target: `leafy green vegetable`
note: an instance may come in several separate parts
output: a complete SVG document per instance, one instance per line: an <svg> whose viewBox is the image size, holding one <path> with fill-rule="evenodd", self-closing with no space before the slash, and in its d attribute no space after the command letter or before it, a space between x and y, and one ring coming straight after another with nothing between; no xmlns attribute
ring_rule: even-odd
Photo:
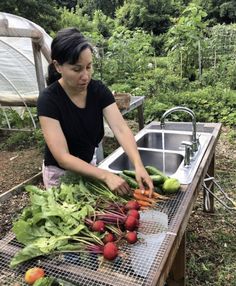
<svg viewBox="0 0 236 286"><path fill-rule="evenodd" d="M89 217L95 219L97 214L95 210L105 205L120 201L125 202L127 201L111 192L107 186L100 182L92 180L86 180L80 177L77 184L69 184L61 183L61 186L57 188L53 187L45 191L40 189L35 186L27 186L26 189L30 194L30 205L24 209L19 219L13 223L13 231L18 241L22 243L25 247L15 254L10 264L11 267L14 267L21 263L33 258L43 255L48 255L60 251L66 252L69 251L84 251L97 245L103 245L102 239L105 234L95 233L91 232L86 223Z"/></svg>

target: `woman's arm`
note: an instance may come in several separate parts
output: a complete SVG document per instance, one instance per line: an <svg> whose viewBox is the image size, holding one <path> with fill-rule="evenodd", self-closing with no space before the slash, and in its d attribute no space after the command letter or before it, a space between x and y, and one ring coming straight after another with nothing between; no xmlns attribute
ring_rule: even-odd
<svg viewBox="0 0 236 286"><path fill-rule="evenodd" d="M130 190L127 183L123 179L118 176L107 171L96 167L74 156L69 153L68 146L64 135L60 125L59 121L48 117L43 116L39 116L40 123L44 137L45 141L53 156L59 165L63 168L67 170L73 171L83 175L95 178L101 180L106 183L111 190L116 191L120 194L127 194Z"/></svg>
<svg viewBox="0 0 236 286"><path fill-rule="evenodd" d="M117 106L115 102L104 109L103 113L106 120L113 132L120 145L121 145L126 153L133 164L136 172L136 178L140 188L144 189L144 183L149 189L153 190L153 183L150 177L146 171L141 160L140 156L138 151L136 142L131 130L126 123Z"/></svg>

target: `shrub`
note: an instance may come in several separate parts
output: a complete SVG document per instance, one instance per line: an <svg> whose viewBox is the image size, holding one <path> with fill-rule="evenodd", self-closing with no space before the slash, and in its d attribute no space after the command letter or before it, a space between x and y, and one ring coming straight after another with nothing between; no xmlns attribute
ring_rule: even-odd
<svg viewBox="0 0 236 286"><path fill-rule="evenodd" d="M208 87L194 91L188 91L176 93L174 92L170 92L161 94L154 99L147 99L145 103L145 117L149 122L149 118L153 119L158 119L166 109L172 107L180 105L185 106L191 109L196 113L197 121L202 122L221 122L227 125L236 126L236 92L229 89L225 89L222 85L218 85L214 87ZM189 116L181 112L173 114L174 118L170 116L169 120L173 119L181 121L189 121ZM165 106L164 110L161 109Z"/></svg>

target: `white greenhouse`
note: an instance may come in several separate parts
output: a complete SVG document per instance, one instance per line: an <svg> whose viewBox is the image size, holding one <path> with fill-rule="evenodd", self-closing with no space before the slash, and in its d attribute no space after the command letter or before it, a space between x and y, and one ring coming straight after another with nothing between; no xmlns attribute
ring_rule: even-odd
<svg viewBox="0 0 236 286"><path fill-rule="evenodd" d="M47 71L47 67L50 60L50 46L52 39L45 31L42 27L24 18L11 14L0 12L0 106L1 110L0 111L4 113L6 123L8 128L11 128L10 123L7 117L7 110L18 107L18 111L27 110L30 114L30 107L34 107L40 90L46 86L45 79Z"/></svg>

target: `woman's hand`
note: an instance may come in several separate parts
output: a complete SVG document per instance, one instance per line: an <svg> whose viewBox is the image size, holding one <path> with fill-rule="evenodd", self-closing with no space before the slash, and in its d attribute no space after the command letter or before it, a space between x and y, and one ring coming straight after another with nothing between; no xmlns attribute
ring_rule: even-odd
<svg viewBox="0 0 236 286"><path fill-rule="evenodd" d="M114 174L110 172L107 172L105 176L104 181L111 191L115 192L120 195L125 195L127 194L131 195L131 190L127 182L123 179L117 175Z"/></svg>
<svg viewBox="0 0 236 286"><path fill-rule="evenodd" d="M136 178L137 183L138 181L139 187L139 188L145 190L147 187L150 190L149 197L153 197L152 196L154 189L153 181L152 180L144 167L145 166L139 166L135 168Z"/></svg>

